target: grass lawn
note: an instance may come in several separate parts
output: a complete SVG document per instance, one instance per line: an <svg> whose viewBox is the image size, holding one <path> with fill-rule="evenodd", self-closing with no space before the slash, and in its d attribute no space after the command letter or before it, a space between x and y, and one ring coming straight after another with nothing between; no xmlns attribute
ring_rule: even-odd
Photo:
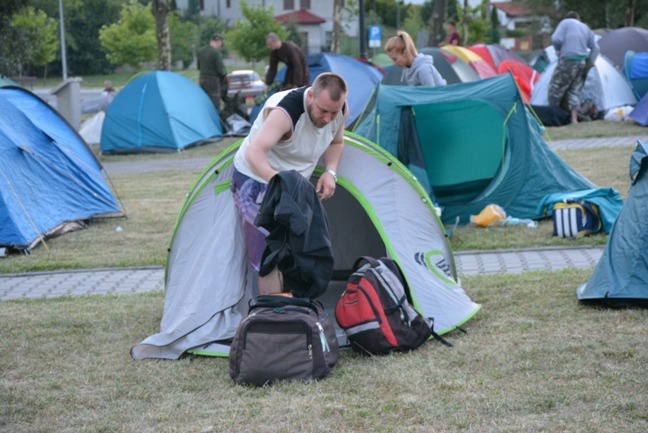
<svg viewBox="0 0 648 433"><path fill-rule="evenodd" d="M215 358L133 361L129 356L129 348L158 329L163 305L162 293L12 301L0 302L0 322L3 332L0 355L0 430L14 433L51 432L198 432L395 432L503 432L642 433L648 430L647 322L648 311L598 309L579 305L575 299L575 287L588 279L588 270L464 278L463 285L470 297L484 307L466 326L467 334L456 332L445 336L455 345L452 349L431 341L413 353L370 358L344 351L331 376L318 382L278 384L260 389L235 385L229 377L227 360Z"/></svg>

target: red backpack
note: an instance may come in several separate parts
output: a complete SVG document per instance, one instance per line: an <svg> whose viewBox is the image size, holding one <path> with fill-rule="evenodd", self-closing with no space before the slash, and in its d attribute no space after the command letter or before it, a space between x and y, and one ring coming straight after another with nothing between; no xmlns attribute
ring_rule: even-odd
<svg viewBox="0 0 648 433"><path fill-rule="evenodd" d="M344 331L354 351L371 355L384 354L394 351L401 352L418 348L432 335L449 344L435 334L425 319L413 308L407 297L407 284L397 264L392 260L385 257L378 259L367 257L360 257L353 266L353 272L348 280L346 289L337 302L335 316L338 324Z"/></svg>

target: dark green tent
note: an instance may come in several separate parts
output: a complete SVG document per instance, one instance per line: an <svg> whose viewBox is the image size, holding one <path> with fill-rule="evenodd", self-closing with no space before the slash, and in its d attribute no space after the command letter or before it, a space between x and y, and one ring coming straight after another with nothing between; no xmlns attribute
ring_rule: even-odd
<svg viewBox="0 0 648 433"><path fill-rule="evenodd" d="M648 220L645 215L648 210L648 172L648 145L638 141L637 147L631 158L630 165L630 174L632 185L626 200L613 227L604 251L588 282L577 289L577 297L582 303L599 304L615 307L637 306L648 308Z"/></svg>
<svg viewBox="0 0 648 433"><path fill-rule="evenodd" d="M542 218L536 212L537 205L545 195L595 188L594 184L571 168L553 152L542 138L542 127L528 111L523 103L513 77L509 73L488 79L439 87L411 87L380 85L376 88L373 102L354 131L381 146L400 159L428 190L430 195L443 209L442 219L446 223L454 223L458 216L463 224L469 222L470 215L476 215L488 204L497 204L503 207L510 216L520 218Z"/></svg>

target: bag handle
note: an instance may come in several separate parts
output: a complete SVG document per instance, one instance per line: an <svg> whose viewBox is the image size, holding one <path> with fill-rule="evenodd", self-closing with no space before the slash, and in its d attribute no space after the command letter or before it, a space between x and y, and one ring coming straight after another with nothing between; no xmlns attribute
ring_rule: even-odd
<svg viewBox="0 0 648 433"><path fill-rule="evenodd" d="M250 311L255 308L279 308L289 306L296 306L310 309L316 313L319 313L316 306L311 301L306 299L284 296L261 295L250 301L249 307Z"/></svg>
<svg viewBox="0 0 648 433"><path fill-rule="evenodd" d="M357 270L362 266L363 262L365 262L369 264L373 267L375 267L379 266L379 262L375 258L368 256L360 256L360 257L356 259L352 267L352 272L358 271Z"/></svg>

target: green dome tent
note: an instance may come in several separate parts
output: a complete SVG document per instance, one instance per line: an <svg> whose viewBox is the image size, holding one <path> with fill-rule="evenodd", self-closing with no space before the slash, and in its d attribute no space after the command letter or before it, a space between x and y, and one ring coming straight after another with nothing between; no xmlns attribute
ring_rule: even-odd
<svg viewBox="0 0 648 433"><path fill-rule="evenodd" d="M324 203L328 219L334 258L334 276L324 296L318 298L331 313L345 286L353 264L357 257L365 255L376 257L389 256L399 264L408 283L413 304L422 315L434 321L434 329L440 334L449 332L470 319L481 306L472 302L458 282L453 255L444 230L427 195L408 170L386 152L358 136L346 132L344 153L337 171L338 185L335 195ZM133 359L152 358L178 359L184 352L212 356L229 356L229 341L248 310L248 301L254 292L255 279L248 269L240 221L229 186L233 168L232 160L240 142L222 152L203 172L188 195L181 210L170 246L165 277L165 305L159 333L149 337L131 349ZM315 181L325 170L320 163L311 180ZM343 332L339 329L338 338L344 343Z"/></svg>
<svg viewBox="0 0 648 433"><path fill-rule="evenodd" d="M478 81L432 88L428 87L379 86L374 94L375 104L367 110L368 114L354 131L382 147L408 166L443 210L443 222L453 224L458 216L461 223L468 223L470 215L476 215L488 204L497 204L503 207L509 215L519 218L539 218L535 207L546 194L595 188L591 182L571 168L554 153L542 139L541 126L526 109L514 80L510 73Z"/></svg>

